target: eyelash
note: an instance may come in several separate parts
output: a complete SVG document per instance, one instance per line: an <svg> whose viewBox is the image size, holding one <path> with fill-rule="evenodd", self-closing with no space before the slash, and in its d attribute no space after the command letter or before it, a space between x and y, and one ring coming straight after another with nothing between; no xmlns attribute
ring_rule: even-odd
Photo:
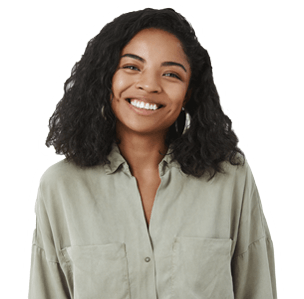
<svg viewBox="0 0 304 299"><path fill-rule="evenodd" d="M124 66L123 69L128 69L135 70L130 68L136 68L134 69L140 70L138 68L132 65L126 65L128 66Z"/></svg>
<svg viewBox="0 0 304 299"><path fill-rule="evenodd" d="M166 73L166 75L169 74L174 76L172 77L174 77L180 80L180 77L177 75L173 73ZM170 75L169 77L171 77Z"/></svg>
<svg viewBox="0 0 304 299"><path fill-rule="evenodd" d="M121 68L126 69L135 70L135 69L139 70L136 66L130 65L128 65ZM177 75L173 73L166 73L165 75L169 74L170 75L174 75L172 76L168 76L171 77L176 78L180 80L182 79Z"/></svg>

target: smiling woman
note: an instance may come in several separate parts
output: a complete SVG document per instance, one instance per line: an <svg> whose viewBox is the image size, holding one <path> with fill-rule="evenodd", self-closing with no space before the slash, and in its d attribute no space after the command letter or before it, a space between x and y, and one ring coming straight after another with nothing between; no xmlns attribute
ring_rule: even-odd
<svg viewBox="0 0 304 299"><path fill-rule="evenodd" d="M170 9L146 9L124 14L105 26L89 43L80 61L75 64L71 76L65 83L65 93L49 121L49 133L45 145L55 147L56 153L65 155L65 159L49 167L41 177L36 204L37 222L33 240L29 299L48 298L65 299L69 298L132 299L152 298L167 299L189 298L238 299L277 299L273 244L253 175L243 152L237 147L238 139L232 129L231 119L223 113L213 79L210 58L207 52L199 43L193 29L183 16Z"/></svg>
<svg viewBox="0 0 304 299"><path fill-rule="evenodd" d="M188 88L191 75L190 65L179 41L174 35L162 30L149 28L141 31L133 37L131 41L123 48L121 57L118 68L113 77L112 82L113 97L112 102L112 108L117 119L116 126L116 134L122 141L127 140L130 142L130 138L136 137L136 132L147 133L154 132L154 137L149 137L149 144L154 145L159 144L162 139L164 143L169 128L175 121L178 117L183 106L184 107L187 101L186 95ZM147 168L147 158L142 168ZM127 134L130 136L123 138L121 134ZM150 105L156 105L156 108L150 107Z"/></svg>

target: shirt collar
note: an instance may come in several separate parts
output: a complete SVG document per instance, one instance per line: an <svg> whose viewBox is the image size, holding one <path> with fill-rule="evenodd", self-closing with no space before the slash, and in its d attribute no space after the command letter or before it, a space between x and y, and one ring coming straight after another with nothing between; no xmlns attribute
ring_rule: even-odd
<svg viewBox="0 0 304 299"><path fill-rule="evenodd" d="M131 176L131 174L129 166L127 162L121 154L118 145L114 142L112 145L112 149L108 156L107 157L110 162L109 164L105 164L105 172L109 175L114 173L117 169L121 167L123 170ZM163 176L169 168L174 167L181 169L180 168L180 164L176 161L171 161L171 160L173 156L171 153L171 146L169 146L168 151L159 164L159 168L160 176Z"/></svg>

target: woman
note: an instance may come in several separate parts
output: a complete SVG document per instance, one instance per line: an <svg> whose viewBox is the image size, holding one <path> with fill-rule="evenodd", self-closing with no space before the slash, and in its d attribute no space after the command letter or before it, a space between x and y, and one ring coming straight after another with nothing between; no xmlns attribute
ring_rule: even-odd
<svg viewBox="0 0 304 299"><path fill-rule="evenodd" d="M36 204L37 224L33 239L32 260L29 298L138 298L224 298L263 299L276 298L276 288L273 245L253 175L243 153L237 146L238 140L231 128L231 120L222 112L217 91L213 81L211 63L207 52L198 42L193 29L183 17L171 9L158 10L146 9L122 15L104 27L98 35L90 41L82 58L74 67L71 76L65 83L65 93L50 120L50 130L46 143L55 147L56 153L65 155L65 159L51 166L42 176Z"/></svg>

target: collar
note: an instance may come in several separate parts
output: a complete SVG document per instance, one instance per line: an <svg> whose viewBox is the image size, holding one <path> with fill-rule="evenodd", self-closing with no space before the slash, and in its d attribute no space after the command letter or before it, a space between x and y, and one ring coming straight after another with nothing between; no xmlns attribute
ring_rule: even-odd
<svg viewBox="0 0 304 299"><path fill-rule="evenodd" d="M107 175L110 175L116 172L118 168L120 168L129 175L132 176L129 166L127 162L122 155L117 144L114 142L112 145L112 149L108 156L107 157L110 162L109 164L104 164L105 171ZM171 153L171 146L169 146L168 151L159 164L159 170L160 176L163 176L167 171L169 169L172 167L177 167L175 168L181 169L180 164L176 161L171 161L173 157Z"/></svg>

